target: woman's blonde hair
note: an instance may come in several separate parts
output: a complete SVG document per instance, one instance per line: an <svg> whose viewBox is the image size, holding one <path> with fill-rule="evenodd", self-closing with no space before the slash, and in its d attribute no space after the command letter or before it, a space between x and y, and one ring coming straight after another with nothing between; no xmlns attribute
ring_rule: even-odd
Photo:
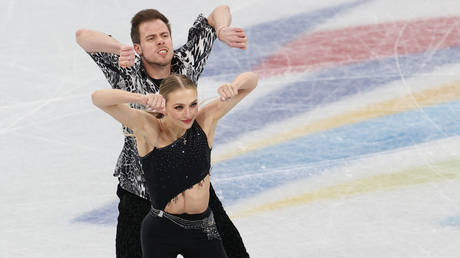
<svg viewBox="0 0 460 258"><path fill-rule="evenodd" d="M168 95L172 92L178 89L195 89L197 88L194 82L187 77L183 75L175 74L171 74L171 75L162 80L162 81L159 88L159 94L160 94L164 97L167 102L168 99Z"/></svg>
<svg viewBox="0 0 460 258"><path fill-rule="evenodd" d="M159 90L159 94L162 95L166 102L168 101L168 95L178 89L196 89L197 88L194 82L187 77L183 75L177 74L171 74L171 75L163 79L160 85ZM161 113L152 112L157 119L161 119L165 116Z"/></svg>

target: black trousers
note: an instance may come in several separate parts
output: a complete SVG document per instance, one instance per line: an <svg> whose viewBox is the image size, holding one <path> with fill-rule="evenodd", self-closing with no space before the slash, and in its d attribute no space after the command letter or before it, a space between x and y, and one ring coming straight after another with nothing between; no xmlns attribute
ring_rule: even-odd
<svg viewBox="0 0 460 258"><path fill-rule="evenodd" d="M182 254L184 258L227 258L221 239L218 234L216 226L212 223L210 208L207 211L201 214L187 215L189 214L173 215L173 219L163 214L161 217L157 214L149 213L144 218L141 228L141 240L143 255L144 258L176 258L178 254ZM198 227L188 227L190 222L197 226L196 221L200 221ZM187 220L186 224L176 218Z"/></svg>
<svg viewBox="0 0 460 258"><path fill-rule="evenodd" d="M149 201L125 190L118 186L117 193L120 200L118 207L119 212L117 224L116 237L116 258L143 258L140 239L140 232L142 220L149 211L151 206Z"/></svg>
<svg viewBox="0 0 460 258"><path fill-rule="evenodd" d="M118 207L119 212L116 236L116 258L143 258L142 253L140 236L141 226L143 219L150 210L150 202L119 187L118 185L117 194L120 200ZM209 206L214 214L214 218L226 252L229 258L245 258L249 257L241 237L238 231L226 213L211 184L210 191L210 195Z"/></svg>

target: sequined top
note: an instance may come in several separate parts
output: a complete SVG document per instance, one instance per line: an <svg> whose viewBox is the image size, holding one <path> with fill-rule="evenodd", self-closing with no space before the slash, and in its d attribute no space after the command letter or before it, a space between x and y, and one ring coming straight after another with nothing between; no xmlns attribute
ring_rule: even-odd
<svg viewBox="0 0 460 258"><path fill-rule="evenodd" d="M187 129L184 135L169 145L161 148L155 148L149 153L140 159L146 182L145 184L149 193L151 203L154 208L163 210L169 202L179 194L195 185L205 178L209 174L211 149L209 147L206 134L203 131L197 121L194 121L191 128Z"/></svg>

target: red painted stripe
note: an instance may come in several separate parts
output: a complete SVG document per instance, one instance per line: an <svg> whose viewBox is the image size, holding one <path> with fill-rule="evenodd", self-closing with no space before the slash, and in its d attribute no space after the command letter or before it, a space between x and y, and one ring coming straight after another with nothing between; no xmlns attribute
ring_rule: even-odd
<svg viewBox="0 0 460 258"><path fill-rule="evenodd" d="M275 54L269 57L260 65L253 69L264 77L283 74L289 72L301 72L314 69L334 66L394 56L402 56L408 54L418 53L456 46L460 46L460 16L454 17L443 17L430 19L409 21L402 21L372 25L361 26L337 30L321 31L309 34L289 43Z"/></svg>

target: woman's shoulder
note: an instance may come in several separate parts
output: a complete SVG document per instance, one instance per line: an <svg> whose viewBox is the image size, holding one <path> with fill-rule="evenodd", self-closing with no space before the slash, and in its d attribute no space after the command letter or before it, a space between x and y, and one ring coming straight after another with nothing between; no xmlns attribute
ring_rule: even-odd
<svg viewBox="0 0 460 258"><path fill-rule="evenodd" d="M158 120L154 115L145 111L141 111L140 109L138 114L139 120L139 128L137 128L134 132L135 134L140 135L148 135L154 133L154 134L158 134L160 130L160 128Z"/></svg>
<svg viewBox="0 0 460 258"><path fill-rule="evenodd" d="M196 123L200 128L202 130L206 133L213 125L215 121L214 120L210 114L204 109L205 110L200 110L200 111L194 123Z"/></svg>

